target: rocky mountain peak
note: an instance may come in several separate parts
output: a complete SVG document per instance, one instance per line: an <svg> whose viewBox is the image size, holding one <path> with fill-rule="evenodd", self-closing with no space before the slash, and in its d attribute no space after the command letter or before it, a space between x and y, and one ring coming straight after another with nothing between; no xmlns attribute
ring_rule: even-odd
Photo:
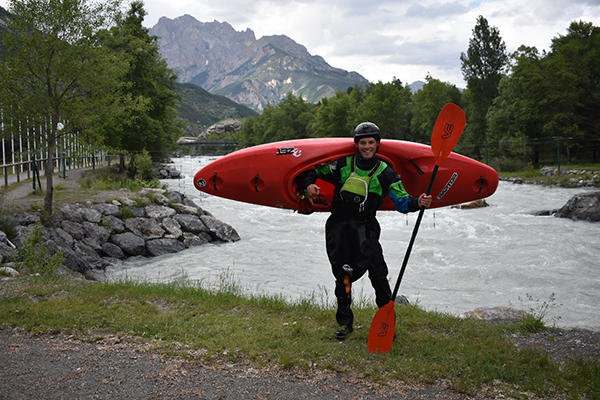
<svg viewBox="0 0 600 400"><path fill-rule="evenodd" d="M257 40L252 30L236 31L228 22L201 22L188 14L174 19L162 17L149 33L158 37L159 50L170 66L178 75L179 81L193 83L213 93L225 96L239 103L260 111L268 104L276 104L290 92L303 97L308 101L317 102L323 97L333 96L337 90L345 90L350 86L366 84L367 80L355 72L350 73L330 66L322 57L311 55L305 47L284 35L264 36Z"/></svg>

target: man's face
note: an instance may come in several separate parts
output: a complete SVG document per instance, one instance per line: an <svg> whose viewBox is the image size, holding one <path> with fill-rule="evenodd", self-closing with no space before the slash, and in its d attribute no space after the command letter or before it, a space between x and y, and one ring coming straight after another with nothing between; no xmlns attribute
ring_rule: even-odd
<svg viewBox="0 0 600 400"><path fill-rule="evenodd" d="M358 141L357 146L359 154L361 155L363 159L371 159L376 154L377 150L377 146L378 144L376 139L371 137L365 137L367 138L362 138Z"/></svg>

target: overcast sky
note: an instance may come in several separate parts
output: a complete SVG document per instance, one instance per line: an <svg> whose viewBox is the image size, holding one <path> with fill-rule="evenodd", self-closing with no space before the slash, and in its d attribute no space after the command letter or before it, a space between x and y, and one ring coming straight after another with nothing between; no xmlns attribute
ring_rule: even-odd
<svg viewBox="0 0 600 400"><path fill-rule="evenodd" d="M162 16L174 19L187 13L202 22L227 21L238 31L252 29L257 39L263 36L283 34L306 47L312 55L320 55L332 66L359 73L372 82L390 82L394 76L406 83L425 79L426 75L464 87L459 56L466 51L478 16L483 15L491 26L497 27L510 53L522 45L535 46L539 50L548 49L553 37L566 34L570 22L582 20L600 26L600 0L388 0L224 0L210 1L188 0L144 0L147 13L145 25L152 28ZM6 8L9 0L0 0L0 5Z"/></svg>

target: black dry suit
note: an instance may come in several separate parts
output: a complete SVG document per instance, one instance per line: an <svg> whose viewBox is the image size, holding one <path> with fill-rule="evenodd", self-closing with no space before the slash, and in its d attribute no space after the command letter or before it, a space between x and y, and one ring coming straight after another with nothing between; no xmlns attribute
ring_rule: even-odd
<svg viewBox="0 0 600 400"><path fill-rule="evenodd" d="M370 281L375 291L377 304L380 308L391 300L391 290L387 278L388 270L379 241L380 227L375 214L387 194L391 197L398 211L405 213L419 210L417 198L409 195L404 188L399 176L390 166L376 157L366 160L357 155L341 158L329 164L319 166L315 169L304 174L299 178L298 187L305 188L318 178L336 185L331 214L326 223L326 249L336 281L335 293L338 305L336 316L337 322L341 325L352 326L353 320L351 305L350 283L360 279L368 270ZM362 185L367 185L368 191L357 194L352 194ZM358 178L350 188L344 184Z"/></svg>

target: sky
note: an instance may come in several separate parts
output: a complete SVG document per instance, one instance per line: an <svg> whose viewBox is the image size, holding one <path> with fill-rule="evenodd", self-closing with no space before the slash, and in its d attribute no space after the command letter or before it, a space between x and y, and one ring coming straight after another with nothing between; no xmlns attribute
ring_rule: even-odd
<svg viewBox="0 0 600 400"><path fill-rule="evenodd" d="M282 34L305 46L310 54L322 56L330 66L357 72L372 82L390 82L395 77L408 84L418 80L424 81L426 75L465 88L459 56L466 53L478 16L485 16L490 26L497 27L509 53L522 45L535 46L540 51L549 49L552 38L566 34L571 21L591 22L600 27L600 0L358 0L220 0L216 1L184 0L144 0L147 15L143 24L150 29L161 17L174 18L187 14L202 22L228 22L238 31L252 30L257 37ZM0 6L7 8L8 0L0 0Z"/></svg>

